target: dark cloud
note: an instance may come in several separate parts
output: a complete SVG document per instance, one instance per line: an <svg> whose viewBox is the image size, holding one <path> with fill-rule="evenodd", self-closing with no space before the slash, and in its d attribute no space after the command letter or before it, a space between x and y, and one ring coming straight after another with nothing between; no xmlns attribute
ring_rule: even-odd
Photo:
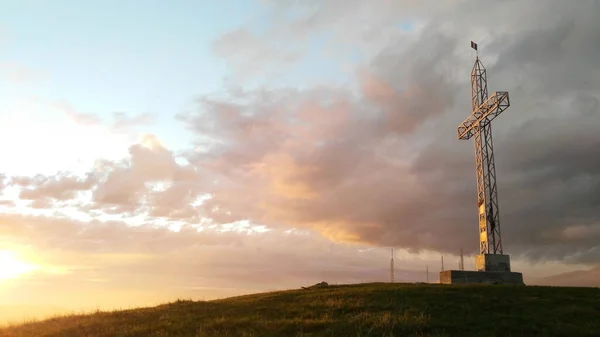
<svg viewBox="0 0 600 337"><path fill-rule="evenodd" d="M510 90L512 106L494 122L494 136L500 200L505 246L511 253L537 259L564 259L569 262L582 261L597 263L600 258L597 244L600 215L597 195L600 188L600 162L595 154L600 141L597 131L600 125L597 103L600 83L594 69L598 69L600 58L591 57L600 53L592 42L600 35L600 26L585 12L593 10L597 4L588 2L559 13L562 4L552 3L540 9L544 14L558 18L535 29L524 27L522 36L514 33L505 38L497 37L502 43L493 44L498 53L498 61L488 68L488 79L491 90ZM434 177L424 187L437 189L442 195L457 186L474 186L473 155L470 147L463 145L462 153L457 152L458 144L449 143L450 135L440 132L428 148L421 152L416 162L419 174ZM450 193L444 203L449 207L460 207L473 199L472 192L464 189L459 193ZM474 223L465 215L456 222ZM574 236L567 234L574 231L587 234Z"/></svg>
<svg viewBox="0 0 600 337"><path fill-rule="evenodd" d="M507 3L490 2L489 18L475 17L468 28L467 20L474 7L472 2L459 2L442 14L438 13L421 29L417 40L391 42L377 52L358 78L362 99L356 100L350 93L338 90L322 95L309 90L263 90L242 95L233 94L229 101L201 101L200 113L186 118L192 130L215 141L207 152L189 157L196 166L212 168L229 181L210 190L214 197L206 205L217 205L237 216L264 222L271 226L282 224L311 227L334 239L411 248L455 251L460 245L469 251L476 249L475 179L473 144L456 140L456 127L470 112L468 80L471 63L460 50L468 49L467 29L489 35L482 51L487 57L490 90L509 90L512 106L493 124L505 249L513 254L536 259L543 258L597 261L598 192L600 177L596 152L600 141L597 92L600 87L596 73L600 56L597 50L598 24L591 14L598 5L593 2L582 2L563 11L564 3L555 1L528 5L516 1ZM337 26L357 15L349 6L337 11L334 1L308 8L306 33L317 32L320 24ZM546 19L542 25L529 24L527 15L535 11ZM361 3L361 11L382 12L382 7ZM279 28L300 27L297 22ZM503 14L513 13L504 23ZM569 235L574 231L585 235Z"/></svg>

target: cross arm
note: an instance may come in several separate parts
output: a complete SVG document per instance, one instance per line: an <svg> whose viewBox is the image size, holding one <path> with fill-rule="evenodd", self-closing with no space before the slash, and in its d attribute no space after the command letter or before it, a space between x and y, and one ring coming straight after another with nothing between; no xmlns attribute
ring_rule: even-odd
<svg viewBox="0 0 600 337"><path fill-rule="evenodd" d="M469 140L473 135L474 127L480 123L484 126L491 122L496 117L510 106L508 91L498 91L493 94L484 102L466 119L457 128L459 140Z"/></svg>

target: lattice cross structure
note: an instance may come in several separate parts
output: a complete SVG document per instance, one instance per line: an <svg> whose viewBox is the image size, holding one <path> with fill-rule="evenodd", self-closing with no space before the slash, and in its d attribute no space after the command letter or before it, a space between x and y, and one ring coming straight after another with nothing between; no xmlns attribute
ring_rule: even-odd
<svg viewBox="0 0 600 337"><path fill-rule="evenodd" d="M488 97L486 69L478 57L477 57L471 73L471 86L472 112L458 127L458 140L467 140L474 138L476 165L477 193L480 238L479 242L480 254L503 254L500 225L498 198L494 157L493 150L491 121L499 115L510 106L509 95L507 91L497 91Z"/></svg>

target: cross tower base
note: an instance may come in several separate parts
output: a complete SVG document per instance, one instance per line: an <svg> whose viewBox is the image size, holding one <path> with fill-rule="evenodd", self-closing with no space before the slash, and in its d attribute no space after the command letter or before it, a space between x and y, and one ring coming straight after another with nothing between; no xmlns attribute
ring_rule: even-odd
<svg viewBox="0 0 600 337"><path fill-rule="evenodd" d="M510 263L510 256L503 254L478 254L475 259L475 271L448 270L440 272L440 283L445 284L509 284L524 285L522 273L515 272L511 272Z"/></svg>
<svg viewBox="0 0 600 337"><path fill-rule="evenodd" d="M524 285L522 273L506 271L470 271L450 270L440 271L440 284L503 284Z"/></svg>
<svg viewBox="0 0 600 337"><path fill-rule="evenodd" d="M509 272L511 271L510 264L510 259L509 255L501 254L480 254L476 256L475 263L475 271L498 271Z"/></svg>

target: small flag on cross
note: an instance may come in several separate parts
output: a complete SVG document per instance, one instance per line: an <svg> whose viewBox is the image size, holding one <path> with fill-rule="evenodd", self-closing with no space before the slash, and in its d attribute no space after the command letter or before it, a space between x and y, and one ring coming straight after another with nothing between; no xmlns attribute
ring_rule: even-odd
<svg viewBox="0 0 600 337"><path fill-rule="evenodd" d="M477 50L477 44L475 42L471 41L471 48L472 48L476 50Z"/></svg>

